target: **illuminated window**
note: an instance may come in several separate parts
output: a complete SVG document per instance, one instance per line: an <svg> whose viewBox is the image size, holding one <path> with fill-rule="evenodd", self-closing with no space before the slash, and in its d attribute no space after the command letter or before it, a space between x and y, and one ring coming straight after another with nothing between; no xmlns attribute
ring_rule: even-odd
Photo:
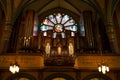
<svg viewBox="0 0 120 80"><path fill-rule="evenodd" d="M36 14L34 18L34 23L33 32L33 36L37 36L38 30L38 20Z"/></svg>
<svg viewBox="0 0 120 80"><path fill-rule="evenodd" d="M44 35L44 33L48 34L46 32L49 30L53 30L53 36L51 37L56 38L57 34L61 34L61 37L64 38L65 38L66 34L65 36L65 31L68 30L72 31L71 32L71 36L75 36L75 32L77 31L77 25L75 21L74 19L73 21L73 18L65 14L61 13L56 13L52 14L46 17L41 24L40 28L41 30L42 31L43 31L43 36L47 36L48 35Z"/></svg>
<svg viewBox="0 0 120 80"><path fill-rule="evenodd" d="M59 77L57 78L51 79L54 80L67 80L65 78Z"/></svg>
<svg viewBox="0 0 120 80"><path fill-rule="evenodd" d="M80 34L81 36L85 36L85 31L84 22L83 15L81 15L80 22Z"/></svg>
<svg viewBox="0 0 120 80"><path fill-rule="evenodd" d="M31 79L20 77L22 78L17 78L13 80L29 80Z"/></svg>
<svg viewBox="0 0 120 80"><path fill-rule="evenodd" d="M89 79L92 80L106 80L102 78L91 78L93 79Z"/></svg>

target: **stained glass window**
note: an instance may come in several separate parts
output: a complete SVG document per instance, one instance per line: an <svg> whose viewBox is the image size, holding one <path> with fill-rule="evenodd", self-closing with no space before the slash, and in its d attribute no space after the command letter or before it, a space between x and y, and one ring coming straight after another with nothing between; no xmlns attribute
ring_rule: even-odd
<svg viewBox="0 0 120 80"><path fill-rule="evenodd" d="M46 36L47 36L47 33L46 32L49 30L53 30L53 38L56 38L57 34L61 34L61 37L64 38L65 38L65 32L66 30L70 30L72 34L72 35L70 36L75 36L73 34L75 34L73 33L77 31L77 25L74 19L66 14L60 13L53 13L55 14L51 14L43 20L43 23L42 21L40 28L42 32L43 30L43 35L45 32Z"/></svg>
<svg viewBox="0 0 120 80"><path fill-rule="evenodd" d="M34 18L34 23L33 32L33 36L37 36L38 28L38 20L36 14Z"/></svg>
<svg viewBox="0 0 120 80"><path fill-rule="evenodd" d="M39 25L34 25L33 34L33 36L37 36L38 26Z"/></svg>
<svg viewBox="0 0 120 80"><path fill-rule="evenodd" d="M84 22L83 15L81 15L80 22L80 34L81 36L85 36L85 31Z"/></svg>

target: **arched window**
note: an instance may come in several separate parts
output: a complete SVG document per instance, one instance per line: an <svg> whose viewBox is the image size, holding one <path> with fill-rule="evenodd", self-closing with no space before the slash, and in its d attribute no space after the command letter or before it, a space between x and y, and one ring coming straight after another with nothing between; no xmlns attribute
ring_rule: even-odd
<svg viewBox="0 0 120 80"><path fill-rule="evenodd" d="M58 77L53 79L51 80L65 80L67 79L60 77Z"/></svg>
<svg viewBox="0 0 120 80"><path fill-rule="evenodd" d="M74 64L74 50L75 52L74 47L75 49L74 44L75 40L76 36L74 36L78 33L77 29L78 31L78 22L75 16L73 14L72 16L74 17L72 17L65 13L59 12L54 12L53 14L49 14L49 15L45 17L40 20L40 31L41 29L40 35L41 33L43 34L42 39L43 42L42 43L43 48L42 48L45 52L45 60L44 58L45 65L65 65L69 66L67 65L73 66ZM48 47L47 43L48 41L49 45ZM66 58L65 56L67 56L67 60Z"/></svg>
<svg viewBox="0 0 120 80"><path fill-rule="evenodd" d="M75 32L77 31L77 24L74 19L66 14L62 13L53 13L55 14L51 14L45 18L41 24L41 28L40 26L41 31L43 31L43 36L47 36L47 32L48 30L52 30L53 32L53 33L52 37L55 38L57 38L55 37L59 34L61 34L61 37L64 38L66 37L65 31L68 30L72 31L71 32L71 36L75 36Z"/></svg>
<svg viewBox="0 0 120 80"><path fill-rule="evenodd" d="M112 80L112 79L105 75L101 74L91 74L87 76L83 79L81 80Z"/></svg>
<svg viewBox="0 0 120 80"><path fill-rule="evenodd" d="M74 80L74 78L67 74L59 73L56 73L52 74L45 78L45 80Z"/></svg>
<svg viewBox="0 0 120 80"><path fill-rule="evenodd" d="M37 79L33 76L29 74L25 73L17 73L19 74L14 74L8 77L6 80L35 80Z"/></svg>
<svg viewBox="0 0 120 80"><path fill-rule="evenodd" d="M80 34L81 36L85 36L85 31L84 22L83 15L81 13L80 22Z"/></svg>
<svg viewBox="0 0 120 80"><path fill-rule="evenodd" d="M19 77L21 78L16 78L13 80L30 80L30 79L23 77Z"/></svg>
<svg viewBox="0 0 120 80"><path fill-rule="evenodd" d="M33 36L38 36L38 33L37 35L38 31L38 21L37 17L38 19L37 15L35 15L34 20L34 25L33 32Z"/></svg>

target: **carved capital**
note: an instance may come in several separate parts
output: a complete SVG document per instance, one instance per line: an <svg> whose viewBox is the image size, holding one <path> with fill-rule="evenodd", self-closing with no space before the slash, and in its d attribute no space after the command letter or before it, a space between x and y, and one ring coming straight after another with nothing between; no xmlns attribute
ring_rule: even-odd
<svg viewBox="0 0 120 80"><path fill-rule="evenodd" d="M4 39L9 40L10 37L12 32L12 23L8 22L6 22L4 26L4 27L3 31Z"/></svg>

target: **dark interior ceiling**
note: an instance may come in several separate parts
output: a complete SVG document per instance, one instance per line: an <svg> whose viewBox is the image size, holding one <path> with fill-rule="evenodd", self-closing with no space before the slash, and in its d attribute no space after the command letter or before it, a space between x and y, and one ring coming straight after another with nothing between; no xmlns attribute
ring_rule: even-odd
<svg viewBox="0 0 120 80"><path fill-rule="evenodd" d="M20 13L25 11L29 9L31 9L35 10L38 15L48 10L52 9L56 7L61 7L69 10L77 14L78 15L80 15L82 11L86 10L90 10L94 12L92 13L96 13L96 12L102 16L109 15L106 13L110 13L112 16L115 10L119 5L120 4L120 0L10 0L12 1L8 0L0 0L2 7L4 10L6 12L8 8L11 5L9 4L13 5L11 7L13 12L12 12L14 17L17 17Z"/></svg>

